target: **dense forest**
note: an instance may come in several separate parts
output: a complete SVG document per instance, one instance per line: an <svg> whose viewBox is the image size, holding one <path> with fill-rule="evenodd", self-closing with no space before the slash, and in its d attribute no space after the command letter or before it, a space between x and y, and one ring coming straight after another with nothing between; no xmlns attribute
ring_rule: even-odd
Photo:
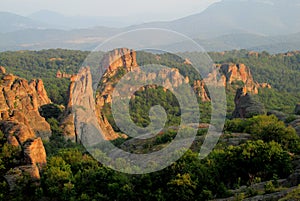
<svg viewBox="0 0 300 201"><path fill-rule="evenodd" d="M268 111L274 110L284 112L290 118L283 122L273 115L260 115L245 119L227 119L224 128L224 134L212 152L204 159L200 159L198 153L206 133L204 128L199 130L195 141L189 150L177 161L170 166L160 171L141 175L131 175L115 171L103 165L97 161L80 145L66 140L63 136L63 132L59 124L61 110L43 110L42 114L51 126L52 135L49 141L44 143L47 154L47 165L42 172L40 181L32 183L29 177L23 177L19 179L17 189L12 193L8 193L8 186L2 176L0 180L0 200L138 200L209 200L232 197L234 201L258 195L264 195L285 190L288 186L283 186L280 180L286 178L293 173L298 164L300 151L300 139L293 127L286 125L297 117L293 112L295 105L300 99L299 89L300 65L300 53L296 52L284 54L271 55L266 52L254 54L244 50L220 53L209 53L215 63L244 63L249 66L256 81L270 83L273 89L262 89L255 98L262 102ZM47 92L52 101L57 104L66 104L69 79L65 78L55 78L58 70L74 75L79 69L89 52L58 49L54 50L7 52L0 53L0 66L5 66L8 72L29 79L40 78L44 81ZM147 126L149 122L148 112L150 107L159 103L166 109L168 117L168 127L180 124L180 110L177 100L169 91L166 92L161 88L135 92L136 98L130 102L132 119L140 126ZM191 83L199 77L195 71L181 59L170 54L155 55L147 52L138 52L137 61L140 65L152 63L157 63L178 68L183 75L189 76ZM0 131L0 171L2 175L14 166L21 153L17 149L8 144L5 136ZM165 132L146 142L143 151L148 152L164 146L171 142L176 134L176 129ZM201 123L209 123L209 109L210 103L201 103L199 108L204 115ZM298 187L283 196L281 200L300 199L300 188ZM234 88L228 88L228 110L230 114L234 107ZM114 129L118 131L110 113L110 105L105 105L104 110ZM247 134L247 140L240 136L238 144L233 144L229 141L233 136ZM121 138L113 141L116 146L121 147L126 140ZM262 183L262 187L256 186Z"/></svg>

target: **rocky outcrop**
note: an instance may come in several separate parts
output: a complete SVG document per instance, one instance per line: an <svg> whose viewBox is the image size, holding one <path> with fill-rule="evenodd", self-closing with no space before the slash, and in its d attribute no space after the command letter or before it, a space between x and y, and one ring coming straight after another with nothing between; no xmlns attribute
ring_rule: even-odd
<svg viewBox="0 0 300 201"><path fill-rule="evenodd" d="M104 56L102 61L101 64L100 64L103 69L107 69L107 73L108 73L112 75L114 74L112 73L120 67L122 67L129 71L133 70L131 69L138 66L136 59L136 52L133 50L132 50L125 48L120 48L109 52Z"/></svg>
<svg viewBox="0 0 300 201"><path fill-rule="evenodd" d="M9 185L11 191L13 191L17 185L18 179L23 177L21 175L29 175L33 183L40 179L40 172L46 164L46 152L42 141L40 137L37 138L35 134L31 128L24 124L19 122L8 120L10 121L6 121L0 120L0 129L4 134L6 136L7 142L13 146L19 147L21 158L15 162L16 166L5 174L4 177Z"/></svg>
<svg viewBox="0 0 300 201"><path fill-rule="evenodd" d="M98 122L102 130L103 137L108 140L112 140L117 138L120 136L116 133L115 133L110 124L106 118L102 113L101 109L95 104L94 100L92 84L92 78L90 68L86 67L81 69L79 73L76 75L76 79L74 78L70 85L69 90L69 99L68 103L63 120L62 119L61 127L63 128L64 132L66 138L76 142L80 142L80 138L79 133L76 132L76 127L75 122L79 120L76 119L81 117L75 115L75 107L79 107L88 108L92 112L91 117L94 115L98 118ZM89 121L87 116L85 121Z"/></svg>
<svg viewBox="0 0 300 201"><path fill-rule="evenodd" d="M0 66L0 74L6 74L6 69L2 66Z"/></svg>
<svg viewBox="0 0 300 201"><path fill-rule="evenodd" d="M246 65L241 63L237 64L229 63L219 64L215 65L215 69L210 73L202 80L196 80L193 86L195 91L202 100L203 101L210 101L209 95L205 87L206 84L215 83L221 86L228 87L234 85L236 85L243 88L244 93L258 94L260 88L271 88L271 85L267 83L259 83L255 82L252 75L250 69ZM218 79L218 75L220 78Z"/></svg>
<svg viewBox="0 0 300 201"><path fill-rule="evenodd" d="M41 168L46 165L46 152L42 142L41 138L35 138L37 139L32 139L28 140L23 144L24 150L24 159L26 164L33 164L38 165L39 168Z"/></svg>
<svg viewBox="0 0 300 201"><path fill-rule="evenodd" d="M33 80L29 82L26 80L10 74L6 74L5 68L0 67L0 115L0 129L3 133L9 144L13 146L18 147L22 156L16 167L15 167L4 176L9 184L11 190L13 190L17 179L24 173L28 173L35 180L40 178L39 172L46 163L46 153L41 139L48 140L51 134L50 126L43 117L41 117L38 110L43 105L51 103L50 99L48 97L42 80Z"/></svg>
<svg viewBox="0 0 300 201"><path fill-rule="evenodd" d="M73 75L63 72L62 73L59 69L56 74L56 78L71 78L72 76Z"/></svg>
<svg viewBox="0 0 300 201"><path fill-rule="evenodd" d="M296 113L294 114L300 115L300 103L299 103L297 104L296 104L294 112Z"/></svg>
<svg viewBox="0 0 300 201"><path fill-rule="evenodd" d="M227 64L223 64L217 65L216 66L219 70L220 74L224 76L225 80L224 79L224 84L225 88L228 84L232 85L238 82L242 82L244 91L253 94L258 94L258 89L261 88L271 88L271 86L270 85L266 83L262 83L260 84L254 81L253 77L250 70L245 64L240 63L236 64L231 63Z"/></svg>
<svg viewBox="0 0 300 201"><path fill-rule="evenodd" d="M38 168L37 165L21 165L23 166L19 166L12 169L5 174L4 177L7 182L9 186L10 191L14 191L18 185L19 182L23 182L19 180L25 175L29 175L32 181L32 183L38 182L40 178L40 173Z"/></svg>
<svg viewBox="0 0 300 201"><path fill-rule="evenodd" d="M46 154L41 138L37 138L33 139L30 139L24 143L21 147L22 147L23 157L19 163L20 165L15 167L7 172L4 176L4 177L9 185L11 191L15 190L15 189L18 184L20 178L25 175L29 175L32 182L38 182L40 178L40 173L42 169L46 164Z"/></svg>
<svg viewBox="0 0 300 201"><path fill-rule="evenodd" d="M77 80L77 74L76 76L72 76L70 80L71 81L69 86L68 93L69 97L68 98L68 103L63 115L61 123L61 127L63 131L65 139L70 140L74 142L76 142L76 135L74 118L73 109L73 95L75 84L75 83Z"/></svg>
<svg viewBox="0 0 300 201"><path fill-rule="evenodd" d="M210 101L210 97L208 95L207 91L205 87L205 82L201 80L195 80L193 84L193 88L195 92L198 96L199 97L200 97L203 102L205 102Z"/></svg>
<svg viewBox="0 0 300 201"><path fill-rule="evenodd" d="M50 104L51 102L51 101L48 97L46 90L45 90L43 81L40 79L36 79L38 80L33 80L29 82L29 86L34 90L32 91L36 91L37 95L38 107L39 105L39 107L43 105Z"/></svg>
<svg viewBox="0 0 300 201"><path fill-rule="evenodd" d="M100 63L101 67L99 70L103 75L97 88L97 92L95 96L95 110L99 123L105 130L105 138L111 140L120 136L115 133L107 119L102 112L103 108L105 104L110 104L112 100L112 95L116 83L118 83L122 76L118 73L124 74L131 72L136 72L131 79L132 81L144 80L151 81L161 77L166 88L170 89L178 87L184 83L189 84L190 82L189 77L182 78L182 77L178 69L173 68L161 70L156 72L143 73L137 63L135 51L125 48L121 48L109 52L105 55ZM249 68L242 64L231 64L215 65L215 69L207 77L202 80L195 80L192 86L195 92L200 98L203 101L210 101L210 97L207 91L206 84L211 83L226 87L229 85L240 84L242 85L242 92L245 94L257 94L259 88L270 88L271 86L266 83L260 84L254 81ZM82 83L81 87L77 87L76 91L77 95L83 93L79 97L84 96L83 92L88 89L87 83L90 83L90 69L84 67L78 75L71 78L71 82L69 90L69 100L61 126L63 128L66 138L75 141L77 137L76 130L74 126L74 116L72 110L74 103L74 87L76 83ZM250 97L250 107L242 108L245 106L241 106L236 111L236 115L241 117L249 115L256 106L251 105L253 101ZM247 105L248 95L244 97L236 98L236 103L242 103ZM130 91L134 90L134 87L125 84L124 88ZM93 94L92 88L86 93ZM184 63L191 64L187 58ZM237 115L240 111L241 115ZM79 88L81 91L79 94Z"/></svg>
<svg viewBox="0 0 300 201"><path fill-rule="evenodd" d="M118 78L113 81L112 82L110 78L114 76L117 72L119 69L125 70L126 73L131 71L136 68L138 68L138 66L136 58L136 52L133 50L128 49L124 48L119 48L121 49L116 49L107 53L103 58L100 64L101 66L100 70L104 70L106 72L100 72L104 75L103 76L100 82L99 89L100 94L96 94L96 104L101 107L100 108L104 106L105 103L110 103L111 99L111 95L114 88L115 83L117 83L120 78ZM149 77L154 76L156 75L149 75Z"/></svg>
<svg viewBox="0 0 300 201"><path fill-rule="evenodd" d="M15 121L7 120L9 121L0 121L0 130L5 134L7 138L9 143L15 146L22 146L26 141L30 139L34 139L36 137L35 134L30 127L29 127L23 123L22 123Z"/></svg>
<svg viewBox="0 0 300 201"><path fill-rule="evenodd" d="M2 74L1 80L0 91L0 120L11 120L19 122L31 127L30 128L34 131L36 135L42 137L42 139L47 140L51 134L50 126L43 117L41 117L38 110L40 106L51 103L50 99L48 97L42 80L33 80L29 82L26 80L18 77L11 74ZM2 69L2 73L6 71Z"/></svg>
<svg viewBox="0 0 300 201"><path fill-rule="evenodd" d="M242 88L241 88L237 90L236 95L234 100L235 104L235 109L232 115L233 118L249 118L256 115L263 114L265 113L265 109L263 105L259 102L255 100L254 99L249 93L245 93L244 89Z"/></svg>
<svg viewBox="0 0 300 201"><path fill-rule="evenodd" d="M220 65L217 65L217 67L220 70L221 74L225 75L227 83L232 84L232 83L237 81L241 81L247 85L248 84L254 84L253 78L250 72L250 69L243 64L224 64Z"/></svg>

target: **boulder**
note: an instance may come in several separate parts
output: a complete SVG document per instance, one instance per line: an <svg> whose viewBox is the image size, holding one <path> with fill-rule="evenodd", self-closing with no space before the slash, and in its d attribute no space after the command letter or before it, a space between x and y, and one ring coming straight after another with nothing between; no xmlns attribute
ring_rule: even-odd
<svg viewBox="0 0 300 201"><path fill-rule="evenodd" d="M6 69L2 66L0 66L0 73L2 74L6 74Z"/></svg>
<svg viewBox="0 0 300 201"><path fill-rule="evenodd" d="M24 123L13 121L0 121L0 129L6 136L11 144L14 145L18 146L19 145L23 145L26 141L30 139L34 139L36 136L35 134L30 127L26 126ZM17 139L18 145L16 142Z"/></svg>
<svg viewBox="0 0 300 201"><path fill-rule="evenodd" d="M28 164L35 164L40 168L44 167L46 164L46 152L42 142L41 138L37 138L35 139L29 140L25 142L23 146L24 148L24 159L27 165Z"/></svg>
<svg viewBox="0 0 300 201"><path fill-rule="evenodd" d="M253 116L263 114L265 113L265 109L263 105L259 102L254 99L249 93L245 93L242 88L241 88L237 90L235 98L235 109L232 115L233 118L249 118Z"/></svg>
<svg viewBox="0 0 300 201"><path fill-rule="evenodd" d="M33 182L37 182L40 178L40 174L37 165L33 165L32 164L28 165L24 165L16 167L7 172L4 176L4 177L7 182L9 186L9 190L12 191L14 191L18 185L18 182L23 182L19 179L23 177L22 176L26 175L30 176L31 181Z"/></svg>

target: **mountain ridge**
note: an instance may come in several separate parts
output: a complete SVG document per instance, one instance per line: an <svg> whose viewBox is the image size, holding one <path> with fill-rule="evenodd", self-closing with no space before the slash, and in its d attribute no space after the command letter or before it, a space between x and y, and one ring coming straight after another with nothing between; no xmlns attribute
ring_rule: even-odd
<svg viewBox="0 0 300 201"><path fill-rule="evenodd" d="M91 50L112 36L117 34L135 29L150 28L158 28L167 29L179 32L198 41L208 51L220 51L236 49L263 50L276 53L300 49L300 14L298 11L300 7L300 0L295 0L287 2L280 0L265 1L233 0L224 0L213 4L200 13L170 21L151 22L119 28L113 28L102 26L98 26L91 28L80 28L80 24L88 19L83 17L81 22L80 18L66 18L62 15L61 20L66 22L63 22L58 26L54 25L40 24L36 25L37 22L29 18L18 16L24 21L28 20L34 24L32 26L18 27L8 27L1 35L0 51L29 49L34 50L54 48L61 48L87 50ZM72 26L77 23L79 29L58 28L69 22ZM31 17L42 19L50 15L51 11L47 11L49 15L47 13L41 16L41 14L32 14ZM0 26L5 27L6 22L5 18L0 18ZM56 13L52 15L60 16ZM168 45L174 45L173 43Z"/></svg>

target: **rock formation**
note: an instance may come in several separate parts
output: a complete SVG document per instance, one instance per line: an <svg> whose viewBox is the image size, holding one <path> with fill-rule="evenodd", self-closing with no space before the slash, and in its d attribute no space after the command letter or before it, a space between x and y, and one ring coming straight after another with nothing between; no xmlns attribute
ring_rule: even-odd
<svg viewBox="0 0 300 201"><path fill-rule="evenodd" d="M205 82L200 80L195 80L193 84L193 88L196 94L200 97L203 102L205 102L210 101L210 97L209 97L206 89L205 88Z"/></svg>
<svg viewBox="0 0 300 201"><path fill-rule="evenodd" d="M97 92L95 95L95 106L89 106L91 107L95 107L95 112L98 118L99 124L105 129L105 139L112 140L120 136L115 133L107 119L102 112L103 108L105 104L110 104L112 100L112 95L115 86L122 77L118 75L120 73L124 74L130 72L134 72L133 77L130 79L134 81L143 80L152 81L158 78L162 79L165 86L170 89L178 87L184 83L189 84L190 80L187 76L183 79L178 69L173 68L161 70L156 72L143 73L137 63L136 56L136 52L133 50L121 48L109 52L105 55L100 63L100 68L96 70L99 71L102 76L100 83L92 83L90 69L86 68L82 69L77 76L71 77L71 82L69 90L69 101L61 125L64 131L66 138L74 141L78 138L74 124L73 105L74 107L74 93L76 93L76 97L93 96L93 90L86 84L91 83L92 87L97 85ZM248 101L249 93L253 94L257 94L259 88L271 88L267 83L260 84L254 81L249 68L242 64L231 64L215 65L215 70L210 73L207 77L202 80L195 80L191 86L202 101L210 101L210 97L207 91L206 86L207 83L211 84L212 83L225 87L239 83L242 87L243 96L236 98L236 103L241 103L245 104L244 100ZM239 116L249 115L248 114L254 106L243 108L238 108L236 114L237 116L238 111L243 112ZM134 87L129 84L123 87L133 92ZM189 59L186 59L185 63L188 63ZM250 98L252 105L253 100ZM218 79L218 74L221 75ZM75 90L75 85L77 85Z"/></svg>
<svg viewBox="0 0 300 201"><path fill-rule="evenodd" d="M70 139L71 141L76 142L76 137L74 121L74 117L72 109L73 107L73 94L75 83L77 79L77 76L72 76L70 80L71 80L68 91L68 95L69 95L68 99L68 103L63 115L61 123L61 127L64 133L64 135L66 139Z"/></svg>
<svg viewBox="0 0 300 201"><path fill-rule="evenodd" d="M215 70L213 71L206 77L202 80L198 80L194 82L194 89L199 96L201 97L202 101L210 101L209 95L206 89L205 90L205 85L209 83L216 83L222 86L227 87L233 85L241 85L243 86L238 86L243 88L244 93L258 94L258 89L261 88L271 88L271 86L267 83L259 83L255 82L253 78L249 68L245 65L240 63L241 64L235 64L231 63L227 64L223 64L219 64L215 65ZM221 76L218 80L217 76L219 75Z"/></svg>
<svg viewBox="0 0 300 201"><path fill-rule="evenodd" d="M40 115L38 110L40 106L47 104L51 102L46 93L42 80L32 80L30 83L26 80L10 74L6 74L5 68L0 67L0 84L0 129L6 137L8 143L16 147L20 147L20 153L23 155L17 166L7 173L5 177L10 186L11 190L13 190L16 180L24 172L29 173L34 180L40 178L39 172L46 163L46 153L42 141L42 137L45 141L50 137L51 133L50 125Z"/></svg>
<svg viewBox="0 0 300 201"><path fill-rule="evenodd" d="M42 81L43 80L33 80L28 83L28 81L24 79L18 77L11 74L1 74L0 97L0 120L13 120L24 124L30 127L35 133L38 137L42 137L42 139L47 140L51 134L50 126L43 117L41 117L38 110L40 106L51 103L50 99L48 97Z"/></svg>
<svg viewBox="0 0 300 201"><path fill-rule="evenodd" d="M86 67L81 69L79 73L72 80L69 89L69 99L67 107L65 111L64 117L61 123L61 126L64 131L65 137L75 142L80 142L80 138L79 133L76 132L76 127L75 123L77 118L82 118L80 117L76 117L75 111L74 107L78 107L78 106L82 107L87 108L92 112L91 116L95 115L99 119L97 119L99 124L102 129L103 133L105 139L110 140L116 139L120 136L115 133L105 116L101 112L100 108L95 105L92 84L92 78L90 68ZM87 116L85 121L89 121Z"/></svg>
<svg viewBox="0 0 300 201"><path fill-rule="evenodd" d="M131 71L131 69L138 66L136 59L136 52L133 50L132 50L125 48L120 48L109 52L105 55L100 65L101 65L102 68L107 69L107 72L112 75L114 71L120 67L127 69L127 71Z"/></svg>
<svg viewBox="0 0 300 201"><path fill-rule="evenodd" d="M59 69L56 74L56 78L70 78L73 76L70 74L68 74L64 72L61 72Z"/></svg>
<svg viewBox="0 0 300 201"><path fill-rule="evenodd" d="M235 102L235 109L232 115L234 119L235 118L249 118L255 115L264 114L265 112L264 106L259 102L253 99L253 98L249 93L245 93L243 88L241 88L237 90L236 95L234 100Z"/></svg>
<svg viewBox="0 0 300 201"><path fill-rule="evenodd" d="M46 153L41 138L32 139L32 138L28 140L23 144L24 150L23 149L24 155L24 160L26 164L34 164L38 166L40 168L46 165Z"/></svg>
<svg viewBox="0 0 300 201"><path fill-rule="evenodd" d="M6 69L2 66L0 66L0 74L6 74Z"/></svg>
<svg viewBox="0 0 300 201"><path fill-rule="evenodd" d="M15 182L17 177L25 172L29 173L33 179L39 179L39 172L46 163L46 153L41 139L48 140L51 134L50 125L46 122L44 118L40 116L38 109L43 105L51 103L50 99L48 97L45 89L42 80L32 80L30 83L26 80L10 74L6 74L5 68L0 67L0 114L0 129L4 134L8 143L19 148L23 156L17 167L7 173L5 177L10 186L11 190L14 188Z"/></svg>

